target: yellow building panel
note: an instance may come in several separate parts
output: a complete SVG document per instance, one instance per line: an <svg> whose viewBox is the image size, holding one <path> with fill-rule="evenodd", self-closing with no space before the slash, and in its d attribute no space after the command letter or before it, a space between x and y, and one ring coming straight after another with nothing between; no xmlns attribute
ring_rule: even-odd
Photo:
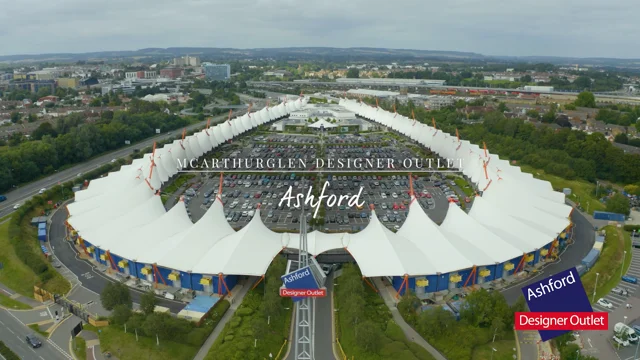
<svg viewBox="0 0 640 360"><path fill-rule="evenodd" d="M416 286L421 287L427 287L429 285L429 281L425 279L421 279L423 280L416 280Z"/></svg>
<svg viewBox="0 0 640 360"><path fill-rule="evenodd" d="M490 276L491 272L489 269L484 269L479 272L480 277L486 277Z"/></svg>
<svg viewBox="0 0 640 360"><path fill-rule="evenodd" d="M179 274L174 272L173 272L169 274L168 279L172 281L178 281L180 278Z"/></svg>
<svg viewBox="0 0 640 360"><path fill-rule="evenodd" d="M91 246L87 248L87 252L92 253L94 252L94 248L95 247Z"/></svg>
<svg viewBox="0 0 640 360"><path fill-rule="evenodd" d="M548 249L541 249L540 251L540 255L542 256L546 256L548 253Z"/></svg>
<svg viewBox="0 0 640 360"><path fill-rule="evenodd" d="M451 275L450 278L450 282L455 283L461 282L462 281L462 277L459 275Z"/></svg>
<svg viewBox="0 0 640 360"><path fill-rule="evenodd" d="M122 260L118 262L118 267L122 268L126 268L128 265L128 261L126 260Z"/></svg>
<svg viewBox="0 0 640 360"><path fill-rule="evenodd" d="M513 263L506 263L504 266L504 270L508 271L513 270L515 266L514 265Z"/></svg>
<svg viewBox="0 0 640 360"><path fill-rule="evenodd" d="M149 267L145 267L141 269L141 273L145 275L150 275L152 273L152 269Z"/></svg>
<svg viewBox="0 0 640 360"><path fill-rule="evenodd" d="M106 254L101 254L100 257L101 260L106 261L107 259Z"/></svg>
<svg viewBox="0 0 640 360"><path fill-rule="evenodd" d="M207 286L212 285L212 279L210 278L203 278L205 277L201 278L199 284Z"/></svg>
<svg viewBox="0 0 640 360"><path fill-rule="evenodd" d="M525 259L525 263L526 261L527 263L533 261L534 259L534 254L528 254Z"/></svg>

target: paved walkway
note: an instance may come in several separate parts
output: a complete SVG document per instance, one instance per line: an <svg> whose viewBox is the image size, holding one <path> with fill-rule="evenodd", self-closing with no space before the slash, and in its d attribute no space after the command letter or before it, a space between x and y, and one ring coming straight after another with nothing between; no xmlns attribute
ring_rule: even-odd
<svg viewBox="0 0 640 360"><path fill-rule="evenodd" d="M246 294L254 285L254 281L249 281L235 287L231 290L232 296L226 299L232 303L230 307L223 316L201 348L194 358L194 360L203 360L224 328L226 324L232 317L236 310L242 302L242 300Z"/></svg>
<svg viewBox="0 0 640 360"><path fill-rule="evenodd" d="M448 360L425 340L403 319L398 310L396 304L395 295L396 291L391 287L385 285L380 278L374 278L374 284L377 288L380 294L391 311L394 321L399 325L406 337L424 348L437 360Z"/></svg>
<svg viewBox="0 0 640 360"><path fill-rule="evenodd" d="M83 338L86 342L86 358L89 360L106 360L100 348L100 343L98 335L94 331L82 330L78 335ZM115 359L112 355L109 359Z"/></svg>

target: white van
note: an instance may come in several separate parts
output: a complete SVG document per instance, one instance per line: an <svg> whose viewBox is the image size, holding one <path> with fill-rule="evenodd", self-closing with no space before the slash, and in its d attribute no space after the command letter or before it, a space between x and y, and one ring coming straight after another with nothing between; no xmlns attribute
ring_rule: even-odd
<svg viewBox="0 0 640 360"><path fill-rule="evenodd" d="M614 334L618 334L625 331L627 332L628 336L627 338L629 342L637 342L638 340L638 336L635 331L630 327L623 323L616 323L614 327Z"/></svg>

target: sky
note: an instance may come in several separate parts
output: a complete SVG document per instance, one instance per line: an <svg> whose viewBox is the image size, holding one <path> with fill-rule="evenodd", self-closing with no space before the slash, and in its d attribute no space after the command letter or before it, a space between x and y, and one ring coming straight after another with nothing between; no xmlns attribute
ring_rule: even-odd
<svg viewBox="0 0 640 360"><path fill-rule="evenodd" d="M0 55L62 53L79 53L99 51L134 50L152 47L221 47L244 48L297 47L374 47L474 52L487 55L640 58L640 48L638 39L640 4L639 0L456 0L444 1L422 0L325 0L321 1L267 0L112 0L99 2L90 0L0 0Z"/></svg>

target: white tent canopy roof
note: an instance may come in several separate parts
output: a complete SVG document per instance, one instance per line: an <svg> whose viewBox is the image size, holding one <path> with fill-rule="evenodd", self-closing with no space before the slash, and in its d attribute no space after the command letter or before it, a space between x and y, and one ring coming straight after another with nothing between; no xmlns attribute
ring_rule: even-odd
<svg viewBox="0 0 640 360"><path fill-rule="evenodd" d="M409 118L351 100L340 100L341 105L357 114L407 135L446 158L463 160L462 172L484 191L483 196L475 201L469 215L451 203L442 226L435 225L413 197L407 220L396 234L386 228L372 210L370 222L362 232L331 234L314 231L307 235L309 251L315 255L331 250L346 249L357 261L364 276L414 276L453 272L476 266L490 265L511 260L548 244L569 225L570 207L564 205L564 195L553 191L549 183L534 178L480 147ZM126 259L177 270L203 274L263 275L274 257L285 247L298 249L298 235L274 233L263 224L258 210L250 222L238 232L234 231L225 220L222 205L217 200L199 221L193 225L187 214L184 202L180 201L169 211L165 211L154 191L179 171L178 162L197 158L235 136L302 108L309 98L301 98L228 121L157 149L153 162L149 153L117 172L91 182L88 189L76 192L76 201L68 206L70 225L89 242ZM336 126L327 122L324 127ZM319 127L321 121L310 126Z"/></svg>

